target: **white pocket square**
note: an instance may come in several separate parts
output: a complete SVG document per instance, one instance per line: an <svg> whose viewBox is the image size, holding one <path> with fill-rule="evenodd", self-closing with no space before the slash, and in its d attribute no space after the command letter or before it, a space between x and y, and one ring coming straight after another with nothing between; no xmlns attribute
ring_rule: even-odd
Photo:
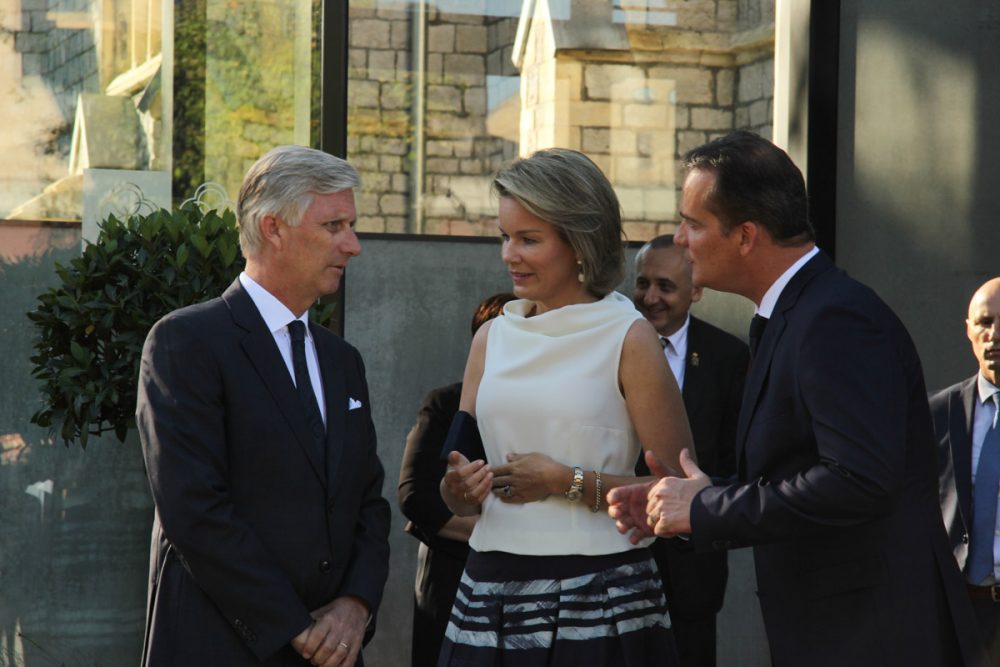
<svg viewBox="0 0 1000 667"><path fill-rule="evenodd" d="M348 406L349 411L352 410L358 409L362 407L361 401L349 397L349 401Z"/></svg>

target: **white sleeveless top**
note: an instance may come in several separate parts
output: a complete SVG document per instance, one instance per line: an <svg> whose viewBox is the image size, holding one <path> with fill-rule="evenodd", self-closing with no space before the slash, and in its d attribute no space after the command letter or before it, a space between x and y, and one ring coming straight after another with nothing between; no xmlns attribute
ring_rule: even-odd
<svg viewBox="0 0 1000 667"><path fill-rule="evenodd" d="M476 417L489 463L495 466L506 462L506 454L542 452L561 464L618 475L632 475L641 449L619 388L618 372L624 337L634 322L643 318L631 301L614 291L596 303L568 305L530 318L526 317L534 303L521 299L505 305L504 316L494 319L488 334L484 370L476 400ZM634 549L625 535L619 534L603 503L601 511L594 513L583 501L571 502L560 494L527 504L506 504L489 494L468 544L477 551L499 551L527 555L602 555Z"/></svg>

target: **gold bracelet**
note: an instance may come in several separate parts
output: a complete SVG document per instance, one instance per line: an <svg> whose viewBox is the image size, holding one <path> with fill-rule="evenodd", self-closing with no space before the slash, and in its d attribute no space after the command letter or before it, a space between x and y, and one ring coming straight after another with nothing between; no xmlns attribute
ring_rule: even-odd
<svg viewBox="0 0 1000 667"><path fill-rule="evenodd" d="M601 473L595 470L595 480L596 478L595 486L596 496L595 503L591 510L594 514L600 511L602 496L602 482Z"/></svg>

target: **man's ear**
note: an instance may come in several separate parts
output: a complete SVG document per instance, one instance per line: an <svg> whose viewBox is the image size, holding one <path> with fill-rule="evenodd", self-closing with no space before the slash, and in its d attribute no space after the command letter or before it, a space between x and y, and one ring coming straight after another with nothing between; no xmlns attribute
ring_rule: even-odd
<svg viewBox="0 0 1000 667"><path fill-rule="evenodd" d="M746 256L759 245L762 240L763 231L757 222L749 221L744 221L738 225L735 231L739 234L739 251L741 256Z"/></svg>
<svg viewBox="0 0 1000 667"><path fill-rule="evenodd" d="M276 215L269 214L262 217L259 225L261 235L263 242L275 248L280 248L284 240L284 230L281 221Z"/></svg>
<svg viewBox="0 0 1000 667"><path fill-rule="evenodd" d="M699 286L692 286L691 291L691 302L694 303L698 302L702 298L703 292L703 288Z"/></svg>

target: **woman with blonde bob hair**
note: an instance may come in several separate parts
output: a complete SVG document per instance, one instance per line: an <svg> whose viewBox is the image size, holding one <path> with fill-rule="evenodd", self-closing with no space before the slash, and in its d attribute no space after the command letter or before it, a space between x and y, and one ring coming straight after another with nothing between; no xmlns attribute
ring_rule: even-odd
<svg viewBox="0 0 1000 667"><path fill-rule="evenodd" d="M504 316L484 325L474 337L465 372L460 408L449 436L448 471L440 486L444 500L457 516L480 515L470 540L470 552L441 651L438 665L676 665L670 622L655 565L644 542L634 546L607 515L605 494L614 487L635 482L634 467L642 448L654 454L649 459L677 469L680 451L692 445L681 397L654 330L627 298L612 290L625 275L620 206L612 187L598 167L585 155L568 149L547 149L503 167L492 182L498 198L502 259L510 274L516 299L505 306Z"/></svg>

